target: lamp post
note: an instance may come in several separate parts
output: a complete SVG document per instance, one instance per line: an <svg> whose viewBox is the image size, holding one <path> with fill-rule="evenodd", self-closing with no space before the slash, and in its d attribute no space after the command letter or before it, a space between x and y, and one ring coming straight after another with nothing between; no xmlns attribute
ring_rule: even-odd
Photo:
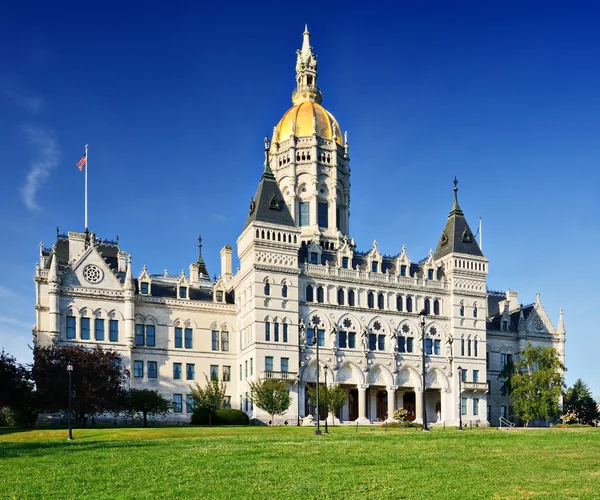
<svg viewBox="0 0 600 500"><path fill-rule="evenodd" d="M419 314L421 328L422 330L422 378L423 382L422 393L422 417L423 421L422 428L423 431L428 431L427 417L426 406L426 368L425 364L426 358L426 354L425 350L426 342L425 336L426 316L425 310L421 310Z"/></svg>
<svg viewBox="0 0 600 500"><path fill-rule="evenodd" d="M69 404L69 431L68 440L73 440L72 431L72 375L73 367L70 362L67 366L68 378L68 382Z"/></svg>
<svg viewBox="0 0 600 500"><path fill-rule="evenodd" d="M323 434L320 429L319 400L319 390L320 376L319 353L318 328L315 327L313 331L314 333L313 337L313 341L316 345L316 363L317 367L316 376L316 402L317 424L317 428L315 431L315 435L319 436Z"/></svg>
<svg viewBox="0 0 600 500"><path fill-rule="evenodd" d="M327 380L328 368L326 364L324 367L325 382L325 386L326 392L328 389L327 384ZM327 434L328 434L328 422L327 424L328 416L328 406L327 409L327 413L325 419L325 429L324 433ZM328 405L328 400L327 402L327 407Z"/></svg>
<svg viewBox="0 0 600 500"><path fill-rule="evenodd" d="M459 430L463 430L462 419L462 389L461 385L462 381L462 370L461 366L457 366L458 374L458 402L459 424Z"/></svg>

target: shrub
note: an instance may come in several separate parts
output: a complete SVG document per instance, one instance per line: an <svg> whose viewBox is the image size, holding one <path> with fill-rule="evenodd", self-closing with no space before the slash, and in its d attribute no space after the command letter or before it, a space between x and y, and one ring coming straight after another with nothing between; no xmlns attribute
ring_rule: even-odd
<svg viewBox="0 0 600 500"><path fill-rule="evenodd" d="M249 420L247 414L240 410L223 408L217 410L212 417L212 425L249 425ZM194 425L209 425L209 414L208 410L201 408L196 408L192 414L191 423Z"/></svg>
<svg viewBox="0 0 600 500"><path fill-rule="evenodd" d="M422 428L422 424L413 422L405 421L401 422L391 422L387 424L387 428ZM380 425L381 428L385 428L386 424L385 423Z"/></svg>
<svg viewBox="0 0 600 500"><path fill-rule="evenodd" d="M247 414L241 410L224 408L216 411L215 417L219 425L249 425L249 418Z"/></svg>

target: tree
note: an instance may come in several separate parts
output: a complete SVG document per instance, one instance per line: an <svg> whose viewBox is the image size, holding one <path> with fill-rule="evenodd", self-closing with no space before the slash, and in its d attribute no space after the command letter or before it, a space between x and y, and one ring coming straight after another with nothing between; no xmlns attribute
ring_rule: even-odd
<svg viewBox="0 0 600 500"><path fill-rule="evenodd" d="M3 351L0 354L0 408L4 407L9 411L11 418L11 422L16 425L26 425L31 427L35 424L39 411L37 394L31 379L31 371L24 365L17 363L16 358Z"/></svg>
<svg viewBox="0 0 600 500"><path fill-rule="evenodd" d="M64 346L60 347L52 345L47 347L35 347L34 352L34 361L32 376L36 386L41 410L51 412L62 411L67 412L69 407L68 380L67 365L72 364L72 414L84 426L90 416L102 413L120 411L125 400L125 385L130 373L123 367L121 355L111 349L107 350L99 346L89 349L82 346Z"/></svg>
<svg viewBox="0 0 600 500"><path fill-rule="evenodd" d="M226 384L218 379L218 377L214 377L210 380L205 373L206 385L203 387L196 383L195 386L190 386L191 391L195 404L196 408L205 409L209 414L209 426L212 426L212 417L216 410L224 406L226 389Z"/></svg>
<svg viewBox="0 0 600 500"><path fill-rule="evenodd" d="M271 422L274 423L274 415L281 415L287 411L291 403L288 386L286 382L282 380L270 379L259 379L261 380L249 382L250 390L250 398L256 406L271 415Z"/></svg>
<svg viewBox="0 0 600 500"><path fill-rule="evenodd" d="M159 391L155 390L141 389L132 388L127 395L127 407L133 414L141 414L143 418L143 426L147 428L147 419L148 415L152 416L159 415L166 415L172 407L172 403L161 395Z"/></svg>
<svg viewBox="0 0 600 500"><path fill-rule="evenodd" d="M581 379L578 379L573 386L567 389L564 395L563 402L563 412L566 414L572 413L576 416L578 423L593 425L594 421L600 419L600 413L588 387Z"/></svg>
<svg viewBox="0 0 600 500"><path fill-rule="evenodd" d="M318 415L322 414L324 410L333 414L335 416L344 405L346 401L348 393L347 390L339 385L327 386L323 384L319 384L319 404ZM312 401L316 401L316 386L315 388L308 386L306 390L308 395Z"/></svg>
<svg viewBox="0 0 600 500"><path fill-rule="evenodd" d="M498 379L506 379L503 392L509 394L513 407L514 413L525 422L527 427L531 420L552 420L560 416L560 398L564 384L563 379L563 373L566 369L560 360L556 349L549 347L534 347L528 342L526 348L520 353L517 361L506 365L504 369L499 375Z"/></svg>

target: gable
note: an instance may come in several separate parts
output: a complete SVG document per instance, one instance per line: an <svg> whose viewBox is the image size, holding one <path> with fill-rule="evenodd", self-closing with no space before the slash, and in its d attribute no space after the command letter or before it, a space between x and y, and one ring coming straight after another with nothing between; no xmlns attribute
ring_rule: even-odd
<svg viewBox="0 0 600 500"><path fill-rule="evenodd" d="M81 258L64 277L62 281L63 286L83 287L115 291L122 291L123 287L118 279L99 253L95 246L90 246L84 253Z"/></svg>
<svg viewBox="0 0 600 500"><path fill-rule="evenodd" d="M554 334L554 328L546 312L539 302L538 302L525 322L525 330L530 333L545 334Z"/></svg>

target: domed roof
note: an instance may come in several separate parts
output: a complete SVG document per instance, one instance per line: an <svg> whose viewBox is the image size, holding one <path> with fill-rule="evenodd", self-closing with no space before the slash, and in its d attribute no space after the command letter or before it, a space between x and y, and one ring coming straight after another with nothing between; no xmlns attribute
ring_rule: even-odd
<svg viewBox="0 0 600 500"><path fill-rule="evenodd" d="M316 129L316 136L328 140L336 140L334 141L342 147L342 134L338 123L331 113L326 110L319 104L315 102L308 101L299 103L290 108L283 116L275 128L276 136L273 140L280 143L284 142L293 136L300 137L312 136Z"/></svg>

